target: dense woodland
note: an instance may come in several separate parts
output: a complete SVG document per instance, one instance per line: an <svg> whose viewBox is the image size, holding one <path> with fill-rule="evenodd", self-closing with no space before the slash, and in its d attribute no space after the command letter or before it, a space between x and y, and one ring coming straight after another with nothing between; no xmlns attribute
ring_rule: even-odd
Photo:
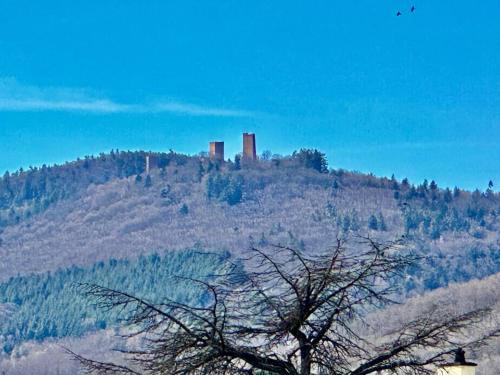
<svg viewBox="0 0 500 375"><path fill-rule="evenodd" d="M103 315L90 305L86 305L71 285L91 279L127 288L155 299L157 285L166 286L161 295L176 298L201 298L195 291L187 291L169 279L175 274L198 276L210 274L220 264L195 260L197 253L186 249L215 251L236 257L244 255L249 246L288 245L303 251L325 250L337 237L371 236L382 241L403 238L406 246L427 257L423 264L408 270L401 299L460 282L483 278L500 272L500 194L494 192L493 182L474 192L439 187L435 181L411 182L406 179L381 178L356 172L329 168L325 155L318 151L302 149L288 156L273 155L267 151L254 163L239 158L222 162L212 162L205 155L189 156L174 153L155 153L114 151L57 166L44 166L5 174L0 180L0 341L5 359L8 352L17 358L21 355L19 350L33 340L43 342L48 338L78 337L95 330L113 327L117 317ZM149 175L145 173L145 155L151 155L154 167Z"/></svg>
<svg viewBox="0 0 500 375"><path fill-rule="evenodd" d="M285 157L275 155L271 158L269 151L257 162L243 164L239 156L232 162L215 163L202 156L187 156L173 152L165 153L127 152L115 150L97 157L92 156L62 165L31 167L25 171L21 169L13 173L6 172L0 180L0 227L17 223L41 212L61 200L77 197L91 184L104 184L112 180L134 177L136 182L148 187L152 185L151 177L143 177L146 155L150 155L161 175L165 176L168 166L174 166L174 173L182 173L184 179L189 178L194 182L205 182L207 199L215 199L234 205L239 203L247 196L275 181L276 171L290 171L302 167L304 171L302 177L305 186L320 183L332 188L334 193L354 186L391 190L405 217L404 225L407 235L419 231L433 239L438 239L443 231L469 232L478 239L485 236L485 231L494 229L499 213L499 194L494 192L492 180L483 191L466 192L456 187L452 190L439 188L435 181L424 180L421 184L412 184L405 178L399 182L394 176L390 179L333 169L328 170L326 157L320 151L303 149ZM386 231L385 219L380 212L374 212L369 216L368 229ZM343 217L338 221L343 230L356 230L360 228L355 215ZM306 170L316 171L323 176L309 180L310 174ZM335 207L329 207L329 214L335 216ZM163 195L167 194L167 190L162 190Z"/></svg>
<svg viewBox="0 0 500 375"><path fill-rule="evenodd" d="M91 282L139 295L150 302L161 303L164 297L183 303L196 303L202 301L205 296L190 283L184 282L176 276L203 280L219 272L224 266L224 261L230 257L229 253L204 253L199 249L195 250L165 253L162 257L156 253L131 260L125 259L120 260L112 259L106 262L101 261L88 268L72 267L47 273L13 277L0 285L0 304L3 308L3 322L0 326L0 350L9 354L16 345L28 340L40 341L49 338L61 338L69 336L82 336L90 331L116 326L119 322L117 311L104 312L98 309L77 291L79 284ZM457 275L450 274L448 264L437 261L433 258L428 259L418 267L408 270L404 293L411 293L416 286L414 280L420 280L428 290L447 285L452 281L464 281L481 277L475 270L481 269L478 263L490 258L494 261L489 266L488 274L497 273L500 262L500 251L493 255L478 255L473 259L463 259L468 267L460 269Z"/></svg>
<svg viewBox="0 0 500 375"><path fill-rule="evenodd" d="M145 168L146 152L126 152L113 150L108 154L101 154L97 157L87 156L83 159L61 165L35 167L31 167L27 170L20 169L13 173L6 172L0 180L0 207L2 211L0 226L16 223L44 210L49 206L61 200L77 196L81 191L91 184L102 184L116 178L125 178L143 173ZM163 168L169 164L172 159L181 164L187 157L171 152L167 154L163 153L155 154L158 166Z"/></svg>
<svg viewBox="0 0 500 375"><path fill-rule="evenodd" d="M0 285L0 303L11 308L0 326L0 349L7 354L14 350L15 345L28 340L43 340L49 338L60 338L68 336L81 336L90 331L117 325L119 316L113 311L106 312L98 309L87 299L79 293L79 284L92 282L140 295L152 303L161 303L167 298L184 303L190 303L202 301L204 297L201 290L177 277L207 280L221 269L224 260L230 254L203 254L196 250L191 251L173 252L161 257L157 254L142 256L135 260L118 260L112 259L107 262L100 262L89 268L73 267L51 273L18 277L14 277Z"/></svg>
<svg viewBox="0 0 500 375"><path fill-rule="evenodd" d="M266 152L258 162L245 162L238 157L233 161L215 163L202 156L187 156L174 153L150 153L155 163L150 175L144 174L145 152L112 152L59 166L36 168L5 175L0 181L1 212L2 224L0 231L0 281L20 273L51 271L75 265L89 266L96 261L112 258L128 258L153 251L181 250L194 247L242 253L249 244L286 243L301 249L322 249L338 236L368 235L388 240L403 236L422 251L437 256L439 262L448 272L437 279L429 275L414 281L416 289L423 290L446 285L448 280L462 281L496 272L499 244L498 216L500 212L500 194L493 192L493 182L482 192L439 188L434 181L413 185L406 179L384 178L336 169L328 169L324 155L316 150L300 150L289 156L272 156ZM462 268L471 264L464 274Z"/></svg>

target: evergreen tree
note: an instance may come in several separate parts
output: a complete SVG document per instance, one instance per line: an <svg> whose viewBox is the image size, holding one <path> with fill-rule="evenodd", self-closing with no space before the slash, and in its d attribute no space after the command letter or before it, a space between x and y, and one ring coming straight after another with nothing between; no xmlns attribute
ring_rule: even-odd
<svg viewBox="0 0 500 375"><path fill-rule="evenodd" d="M431 239L436 240L440 238L441 237L441 233L440 229L438 225L434 224L432 227L431 235Z"/></svg>
<svg viewBox="0 0 500 375"><path fill-rule="evenodd" d="M355 231L355 232L359 230L360 228L360 222L358 216L358 214L356 210L353 210L351 214L351 221L350 226L351 230Z"/></svg>
<svg viewBox="0 0 500 375"><path fill-rule="evenodd" d="M327 160L325 154L315 149L300 149L299 151L295 151L292 155L292 159L296 160L302 165L307 168L313 169L321 173L328 173L328 165Z"/></svg>
<svg viewBox="0 0 500 375"><path fill-rule="evenodd" d="M222 193L221 200L226 202L230 205L234 205L241 202L243 193L242 184L243 186L243 180L241 176L236 177L238 178L231 179L225 188Z"/></svg>
<svg viewBox="0 0 500 375"><path fill-rule="evenodd" d="M391 186L393 190L399 190L399 185L396 179L394 174L392 174L391 179Z"/></svg>
<svg viewBox="0 0 500 375"><path fill-rule="evenodd" d="M188 206L185 204L183 204L180 209L179 212L183 215L187 215L189 212Z"/></svg>
<svg viewBox="0 0 500 375"><path fill-rule="evenodd" d="M368 225L369 229L374 230L378 230L378 223L377 218L373 215L371 215L368 221Z"/></svg>
<svg viewBox="0 0 500 375"><path fill-rule="evenodd" d="M407 199L410 200L418 196L418 193L415 187L415 186L412 185L410 189L407 194Z"/></svg>
<svg viewBox="0 0 500 375"><path fill-rule="evenodd" d="M197 177L197 181L200 182L201 182L202 179L205 171L203 165L200 160L198 163Z"/></svg>
<svg viewBox="0 0 500 375"><path fill-rule="evenodd" d="M236 170L240 170L241 168L241 155L239 154L238 153L235 157L234 165L234 169Z"/></svg>
<svg viewBox="0 0 500 375"><path fill-rule="evenodd" d="M417 192L418 197L422 198L426 198L428 190L428 181L425 179L423 183L417 187Z"/></svg>
<svg viewBox="0 0 500 375"><path fill-rule="evenodd" d="M450 203L451 202L453 198L451 190L448 188L446 188L444 193L443 198L446 203Z"/></svg>
<svg viewBox="0 0 500 375"><path fill-rule="evenodd" d="M344 215L342 218L341 223L342 231L346 233L347 232L350 230L351 225L351 221L349 215Z"/></svg>
<svg viewBox="0 0 500 375"><path fill-rule="evenodd" d="M485 194L488 199L492 199L494 198L494 194L493 187L494 186L492 181L490 180L488 184L488 187Z"/></svg>
<svg viewBox="0 0 500 375"><path fill-rule="evenodd" d="M382 213L379 213L378 220L378 227L380 231L387 231L387 228L384 217L383 217Z"/></svg>
<svg viewBox="0 0 500 375"><path fill-rule="evenodd" d="M208 199L217 199L226 202L230 205L234 205L241 202L243 195L243 185L244 181L241 175L234 176L228 175L214 174L216 175L210 175L207 181L206 188L206 194Z"/></svg>

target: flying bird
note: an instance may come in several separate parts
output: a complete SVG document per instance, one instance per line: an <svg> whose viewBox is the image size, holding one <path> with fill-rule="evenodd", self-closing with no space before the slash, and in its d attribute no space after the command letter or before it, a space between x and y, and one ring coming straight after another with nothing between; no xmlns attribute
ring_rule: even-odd
<svg viewBox="0 0 500 375"><path fill-rule="evenodd" d="M402 15L402 14L399 10L396 15L398 16L398 17Z"/></svg>
<svg viewBox="0 0 500 375"><path fill-rule="evenodd" d="M412 14L415 10L415 6L412 6L411 9Z"/></svg>

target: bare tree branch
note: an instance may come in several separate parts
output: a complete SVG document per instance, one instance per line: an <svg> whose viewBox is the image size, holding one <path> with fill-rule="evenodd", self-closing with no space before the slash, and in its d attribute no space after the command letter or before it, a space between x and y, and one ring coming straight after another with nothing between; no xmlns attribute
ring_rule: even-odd
<svg viewBox="0 0 500 375"><path fill-rule="evenodd" d="M275 246L265 249L252 248L244 261L245 269L229 262L225 273L213 275L205 280L196 280L179 276L178 280L200 286L208 297L204 304L190 305L166 299L162 304L155 304L127 293L96 285L80 285L84 293L104 309L119 309L126 317L125 321L132 332L123 337L142 337L140 348L123 352L129 362L147 374L248 374L255 370L285 375L309 375L320 371L341 375L366 375L384 371L388 373L422 375L430 374L455 348L485 344L488 339L499 336L499 330L492 331L476 339L468 341L459 338L464 329L478 324L489 314L489 310L479 310L456 316L432 313L413 319L375 342L355 328L368 312L390 305L398 288L397 281L403 277L408 267L422 259L404 249L399 242L380 244L370 238L361 238L352 247L338 239L333 248L322 254L307 254L289 247ZM72 353L85 369L104 374L137 374L127 367L89 360Z"/></svg>

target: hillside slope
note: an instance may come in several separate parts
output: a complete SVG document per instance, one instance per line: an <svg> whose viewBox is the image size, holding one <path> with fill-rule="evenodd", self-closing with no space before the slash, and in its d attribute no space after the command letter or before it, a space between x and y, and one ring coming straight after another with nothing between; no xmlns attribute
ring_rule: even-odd
<svg viewBox="0 0 500 375"><path fill-rule="evenodd" d="M204 157L180 155L173 153L115 152L72 162L59 166L36 168L4 175L0 182L0 313L3 352L0 368L9 368L9 374L23 373L42 364L46 354L56 358L63 373L74 373L75 369L50 338L59 337L57 343L70 344L83 353L97 354L91 347L97 345L110 348L117 343L111 338L113 329L90 334L82 339L72 337L113 324L114 317L98 318L94 309L79 311L81 318L65 315L65 304L76 310L79 299L66 284L92 277L130 286L135 290L150 293L155 290L152 279L172 275L170 259L187 263L176 267L176 271L183 273L209 274L214 265L191 264L192 260L174 251L187 249L225 251L235 257L244 255L249 247L271 244L286 244L305 251L323 250L340 237L370 236L382 241L404 238L405 246L429 257L422 265L411 269L405 281L406 296L422 295L399 310L373 317L375 323L407 314L417 305L428 306L436 303L436 296L450 302L453 308L462 306L446 291L426 292L453 283L483 278L500 272L500 195L489 189L484 192L442 189L432 181L413 186L410 182L339 170L327 170L324 156L316 150L302 150L290 156L245 163L238 159L233 162L214 163ZM485 293L498 287L498 275L466 284L467 300L481 305L495 297ZM155 159L155 167L148 176L143 170L147 153ZM498 353L494 352L488 361L497 366ZM144 285L134 276L146 272ZM154 268L163 263L167 266L163 270ZM50 367L44 373L54 373Z"/></svg>
<svg viewBox="0 0 500 375"><path fill-rule="evenodd" d="M428 270L417 270L418 278L411 280L410 288L422 290L446 285L450 281L462 281L495 273L500 269L499 225L497 217L500 212L500 195L491 191L470 193L457 189L453 192L440 189L432 182L414 186L407 182L338 170L322 173L321 154L304 150L289 157L241 165L238 161L215 164L205 159L174 154L157 154L158 166L147 176L141 171L145 153L116 153L52 168L51 172L60 183L65 194L38 211L10 222L4 221L0 249L0 281L14 275L55 270L73 265L90 265L99 260L134 257L146 253L192 248L227 250L237 255L244 253L248 246L269 243L284 243L311 251L329 246L337 236L368 235L384 240L405 236L408 245L438 257L428 267L447 271L429 274ZM38 185L47 183L33 182L42 172L36 170L9 176L9 186L18 186L8 210L29 210L45 197ZM31 181L28 197L19 197L25 190L26 181ZM6 186L3 178L0 185Z"/></svg>

